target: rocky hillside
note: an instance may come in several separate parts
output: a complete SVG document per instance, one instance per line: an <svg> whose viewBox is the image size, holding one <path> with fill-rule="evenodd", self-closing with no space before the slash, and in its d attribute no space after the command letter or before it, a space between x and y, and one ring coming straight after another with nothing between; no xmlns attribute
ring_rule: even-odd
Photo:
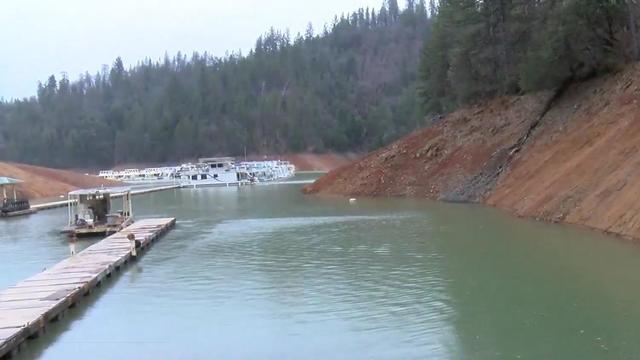
<svg viewBox="0 0 640 360"><path fill-rule="evenodd" d="M456 112L440 120L434 125L413 133L397 142L370 154L354 164L338 168L304 190L308 192L320 192L353 195L413 196L452 201L477 201L493 186L500 168L511 154L519 139L525 136L549 101L550 95L546 93L520 97L508 97L497 99L486 105L467 108Z"/></svg>
<svg viewBox="0 0 640 360"><path fill-rule="evenodd" d="M634 65L617 74L591 80L570 86L559 94L544 93L515 97L500 98L486 104L462 109L447 116L435 124L373 153L354 163L331 172L304 190L310 193L328 193L350 195L414 196L441 200L482 202L510 210L518 215L583 225L609 232L640 238L640 204L637 200L640 191L640 66Z"/></svg>

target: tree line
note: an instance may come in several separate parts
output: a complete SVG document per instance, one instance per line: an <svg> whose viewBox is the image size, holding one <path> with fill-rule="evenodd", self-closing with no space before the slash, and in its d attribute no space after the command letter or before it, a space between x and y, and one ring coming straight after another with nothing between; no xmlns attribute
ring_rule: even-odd
<svg viewBox="0 0 640 360"><path fill-rule="evenodd" d="M274 154L289 152L368 151L387 143L424 124L420 98L417 93L420 51L429 31L430 19L425 1L407 0L402 9L396 0L386 0L380 9L363 8L335 18L331 24L318 31L310 24L304 33L293 36L287 31L270 30L257 40L252 50L246 55L235 53L220 58L207 53L179 54L158 61L144 60L127 70L121 59L93 74L86 73L73 82L66 76L52 76L38 86L36 95L30 98L0 103L0 159L59 167L97 167L132 162L166 162L213 155Z"/></svg>
<svg viewBox="0 0 640 360"><path fill-rule="evenodd" d="M638 60L640 52L640 40L638 36L638 17L640 13L637 0L440 0L435 8L437 13L433 20L432 36L425 45L420 66L422 98L427 112L436 113L448 112L463 104L502 94L515 94L546 89L560 88L564 84L617 70L629 62Z"/></svg>

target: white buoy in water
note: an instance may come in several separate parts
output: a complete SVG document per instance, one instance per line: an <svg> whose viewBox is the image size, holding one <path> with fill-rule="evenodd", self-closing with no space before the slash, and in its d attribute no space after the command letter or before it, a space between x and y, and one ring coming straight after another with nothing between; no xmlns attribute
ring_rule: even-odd
<svg viewBox="0 0 640 360"><path fill-rule="evenodd" d="M356 202L356 198L350 198L349 201L350 204L355 204Z"/></svg>

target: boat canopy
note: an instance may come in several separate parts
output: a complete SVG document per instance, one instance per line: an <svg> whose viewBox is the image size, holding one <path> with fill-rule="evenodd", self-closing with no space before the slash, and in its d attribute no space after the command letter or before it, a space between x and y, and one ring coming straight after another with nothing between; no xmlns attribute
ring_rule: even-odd
<svg viewBox="0 0 640 360"><path fill-rule="evenodd" d="M199 158L198 161L200 163L232 163L236 160L232 157L208 157L206 158Z"/></svg>
<svg viewBox="0 0 640 360"><path fill-rule="evenodd" d="M98 194L98 195L117 194L130 192L132 188L126 187L112 187L110 188L103 188L85 189L81 189L69 192L69 196L93 195Z"/></svg>
<svg viewBox="0 0 640 360"><path fill-rule="evenodd" d="M10 185L14 185L22 182L24 181L8 177L4 177L0 176L0 186Z"/></svg>

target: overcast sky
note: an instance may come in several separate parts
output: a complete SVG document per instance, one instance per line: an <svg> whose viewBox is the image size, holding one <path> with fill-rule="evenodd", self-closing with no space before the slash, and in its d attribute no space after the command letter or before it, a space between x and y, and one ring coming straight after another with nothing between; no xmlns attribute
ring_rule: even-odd
<svg viewBox="0 0 640 360"><path fill-rule="evenodd" d="M229 50L242 50L244 54L252 47L257 37L272 26L280 30L290 29L292 36L304 30L310 21L318 31L326 23L330 23L334 15L369 6L379 8L383 0L164 0L0 0L0 98L8 99L34 96L38 81L44 81L52 73L58 78L63 71L73 80L86 71L94 74L104 64L110 64L120 55L127 67L147 57L154 59L162 58L166 52L173 56L178 50L188 54L197 51L222 56Z"/></svg>

